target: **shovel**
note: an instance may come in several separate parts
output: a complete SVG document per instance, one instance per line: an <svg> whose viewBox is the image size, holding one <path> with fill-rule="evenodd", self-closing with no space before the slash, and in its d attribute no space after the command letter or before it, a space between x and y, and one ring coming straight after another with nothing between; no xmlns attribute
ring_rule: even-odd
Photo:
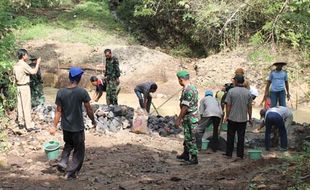
<svg viewBox="0 0 310 190"><path fill-rule="evenodd" d="M161 116L160 115L158 111L153 102L151 102L152 105L154 109L157 114L157 116ZM153 112L152 111L152 113L153 113Z"/></svg>

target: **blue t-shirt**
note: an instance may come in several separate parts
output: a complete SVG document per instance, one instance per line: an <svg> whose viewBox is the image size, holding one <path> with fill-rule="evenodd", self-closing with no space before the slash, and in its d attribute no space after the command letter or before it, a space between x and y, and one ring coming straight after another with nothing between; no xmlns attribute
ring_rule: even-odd
<svg viewBox="0 0 310 190"><path fill-rule="evenodd" d="M287 72L282 70L280 71L272 71L269 76L269 79L268 79L271 83L271 90L272 92L276 92L285 90L285 81L289 81L288 80Z"/></svg>

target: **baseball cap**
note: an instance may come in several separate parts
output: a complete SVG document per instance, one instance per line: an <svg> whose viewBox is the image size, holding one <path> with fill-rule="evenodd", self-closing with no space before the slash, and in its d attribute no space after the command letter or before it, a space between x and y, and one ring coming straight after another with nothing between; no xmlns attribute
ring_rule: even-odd
<svg viewBox="0 0 310 190"><path fill-rule="evenodd" d="M235 75L235 77L233 79L239 84L243 84L244 82L244 76L240 75Z"/></svg>
<svg viewBox="0 0 310 190"><path fill-rule="evenodd" d="M206 90L205 92L205 96L213 96L213 92L210 90Z"/></svg>
<svg viewBox="0 0 310 190"><path fill-rule="evenodd" d="M70 76L73 77L83 74L85 72L79 67L71 67L69 71Z"/></svg>

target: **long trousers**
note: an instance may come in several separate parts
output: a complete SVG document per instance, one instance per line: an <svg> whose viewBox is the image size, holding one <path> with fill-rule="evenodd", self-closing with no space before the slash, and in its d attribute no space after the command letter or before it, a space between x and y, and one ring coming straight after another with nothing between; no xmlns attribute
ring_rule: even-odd
<svg viewBox="0 0 310 190"><path fill-rule="evenodd" d="M151 105L152 99L152 97L151 96L145 97L143 97L142 93L140 91L136 90L134 90L134 91L137 96L139 100L139 103L140 107L146 109L146 110L149 114ZM146 97L147 99L147 104L145 108L144 106L144 102Z"/></svg>
<svg viewBox="0 0 310 190"><path fill-rule="evenodd" d="M270 95L271 103L271 107L276 107L279 101L279 106L283 106L286 107L286 94L285 90L281 90L283 91L273 92L271 90Z"/></svg>
<svg viewBox="0 0 310 190"><path fill-rule="evenodd" d="M278 113L273 112L269 112L266 117L265 122L266 127L265 134L265 146L266 150L269 150L270 148L270 135L272 130L272 126L274 126L279 130L280 140L280 144L281 148L287 149L287 143L288 145L287 138L287 133L283 119Z"/></svg>
<svg viewBox="0 0 310 190"><path fill-rule="evenodd" d="M205 132L206 128L208 128L212 123L213 125L213 134L212 139L210 143L210 146L212 150L216 151L218 147L218 130L221 119L220 117L213 116L211 117L202 117L198 124L198 126L196 130L196 134L197 146L198 149L201 149L202 143L202 139L203 135Z"/></svg>
<svg viewBox="0 0 310 190"><path fill-rule="evenodd" d="M73 149L73 151L72 162L68 168L67 166L67 171L69 176L76 174L78 174L82 166L84 160L85 152L85 135L84 130L79 132L71 132L63 130L63 138L65 143L60 162L58 163L62 166L66 167L68 163L70 155Z"/></svg>
<svg viewBox="0 0 310 190"><path fill-rule="evenodd" d="M27 127L25 128L32 128L33 126L31 119L31 93L29 85L26 85L22 86L17 86L17 103L18 119L18 123Z"/></svg>
<svg viewBox="0 0 310 190"><path fill-rule="evenodd" d="M227 142L226 155L231 157L233 153L234 147L234 145L235 135L237 131L238 140L237 145L237 157L243 158L244 156L244 144L245 136L246 122L236 122L229 120L228 121L227 140Z"/></svg>

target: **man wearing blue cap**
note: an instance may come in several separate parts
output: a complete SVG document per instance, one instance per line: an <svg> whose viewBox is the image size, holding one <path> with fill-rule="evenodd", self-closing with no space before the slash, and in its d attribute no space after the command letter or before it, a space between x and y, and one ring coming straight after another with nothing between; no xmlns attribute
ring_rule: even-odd
<svg viewBox="0 0 310 190"><path fill-rule="evenodd" d="M183 141L184 150L182 154L177 156L177 159L186 161L188 165L198 164L198 152L195 135L196 133L196 129L198 122L198 92L195 86L190 83L189 77L189 73L186 71L178 71L177 75L179 83L183 88L182 94L180 100L180 108L181 110L177 120L176 121L176 127L180 127L181 123L184 131L184 143Z"/></svg>
<svg viewBox="0 0 310 190"><path fill-rule="evenodd" d="M61 117L61 125L63 132L63 138L65 143L61 158L57 168L60 171L67 171L66 177L69 179L72 178L76 178L82 166L84 160L85 150L85 138L84 127L85 129L83 118L82 104L84 104L88 117L92 120L92 123L95 127L96 123L94 117L93 111L90 104L91 99L88 93L85 89L78 87L80 81L83 73L82 69L78 67L71 67L69 73L69 78L71 83L69 87L60 89L57 94L55 103L57 107L54 120L54 127L49 132L54 135ZM72 163L70 167L67 167L67 165L72 149L73 151Z"/></svg>
<svg viewBox="0 0 310 190"><path fill-rule="evenodd" d="M210 144L211 149L215 152L217 150L218 146L218 128L220 124L223 113L220 102L219 103L215 97L213 97L213 93L210 89L205 92L205 96L200 102L199 112L201 116L196 132L197 144L198 150L200 150L202 145L202 137L204 133L206 128L213 124L213 136L211 141Z"/></svg>

